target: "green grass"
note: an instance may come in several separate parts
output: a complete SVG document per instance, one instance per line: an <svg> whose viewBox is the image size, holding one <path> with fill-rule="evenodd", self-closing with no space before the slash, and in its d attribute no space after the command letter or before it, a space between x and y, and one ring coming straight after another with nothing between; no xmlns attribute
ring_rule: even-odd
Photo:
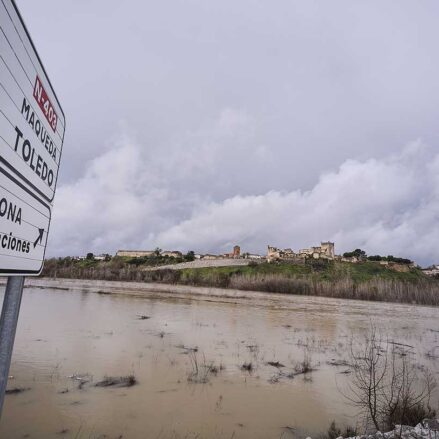
<svg viewBox="0 0 439 439"><path fill-rule="evenodd" d="M99 261L86 259L84 259L82 260L76 261L75 263L78 268L89 268L97 266L99 263Z"/></svg>
<svg viewBox="0 0 439 439"><path fill-rule="evenodd" d="M427 277L419 269L413 268L406 272L399 272L373 261L369 261L357 264L345 263L339 263L339 269L344 271L345 275L348 275L353 280L358 283L370 281L374 278L378 278L386 280L390 280L412 282L416 282Z"/></svg>
<svg viewBox="0 0 439 439"><path fill-rule="evenodd" d="M264 263L256 265L244 266L217 267L199 268L189 268L182 270L182 280L187 281L193 279L208 281L212 279L224 278L234 276L271 275L280 275L287 278L305 278L323 281L335 281L350 277L356 283L361 283L369 281L375 278L390 280L410 282L416 282L426 277L421 270L414 268L407 272L398 272L376 262L370 261L355 264L344 262L320 262L312 261L305 265L301 265L286 263Z"/></svg>
<svg viewBox="0 0 439 439"><path fill-rule="evenodd" d="M422 279L427 279L420 269L412 268L406 272L399 272L380 264L379 262L367 261L355 264L344 262L346 263L336 263L332 272L328 273L330 276L341 277L347 276L357 283L367 282L375 278L379 278L385 280L390 280L410 282L416 282Z"/></svg>
<svg viewBox="0 0 439 439"><path fill-rule="evenodd" d="M298 275L309 275L312 271L311 267L307 266L287 264L277 264L261 263L263 264L244 266L213 267L195 268L187 268L182 270L183 277L188 277L197 276L202 278L206 278L217 275L218 276L224 275L228 276L235 275L273 274L281 274L290 277L294 277Z"/></svg>

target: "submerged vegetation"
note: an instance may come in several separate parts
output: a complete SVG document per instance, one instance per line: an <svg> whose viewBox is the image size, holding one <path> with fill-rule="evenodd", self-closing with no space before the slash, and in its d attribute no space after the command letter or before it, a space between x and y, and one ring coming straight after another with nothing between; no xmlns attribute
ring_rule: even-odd
<svg viewBox="0 0 439 439"><path fill-rule="evenodd" d="M202 361L199 361L196 350L191 350L188 354L190 359L191 369L190 373L188 375L187 381L191 383L195 383L204 384L208 383L210 375L217 375L220 369L222 370L222 366L218 367L212 362L207 362L204 355L203 356Z"/></svg>
<svg viewBox="0 0 439 439"><path fill-rule="evenodd" d="M102 380L96 383L94 387L130 387L136 384L137 382L135 376L131 374L131 375L116 377L107 376Z"/></svg>
<svg viewBox="0 0 439 439"><path fill-rule="evenodd" d="M142 258L131 258L115 257L108 261L99 261L88 259L78 261L71 258L48 259L42 274L47 277L110 280L165 283L259 291L288 294L309 295L351 299L383 301L429 305L439 305L439 280L426 277L419 268L408 268L403 271L398 271L374 261L369 260L357 263L352 263L318 260L309 260L303 265L287 263L255 263L243 266L173 269L151 269L150 260L142 264Z"/></svg>
<svg viewBox="0 0 439 439"><path fill-rule="evenodd" d="M12 395L17 394L30 390L30 388L26 387L13 387L15 388L7 389L5 390L5 394L8 395Z"/></svg>

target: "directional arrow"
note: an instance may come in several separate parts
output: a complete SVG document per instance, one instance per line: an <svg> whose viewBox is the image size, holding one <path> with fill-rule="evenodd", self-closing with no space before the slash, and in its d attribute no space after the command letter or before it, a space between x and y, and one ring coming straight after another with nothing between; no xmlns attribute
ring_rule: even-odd
<svg viewBox="0 0 439 439"><path fill-rule="evenodd" d="M42 241L43 236L44 232L44 229L42 228L37 229L39 230L39 235L36 240L33 244L34 248L38 245L37 244L41 243Z"/></svg>

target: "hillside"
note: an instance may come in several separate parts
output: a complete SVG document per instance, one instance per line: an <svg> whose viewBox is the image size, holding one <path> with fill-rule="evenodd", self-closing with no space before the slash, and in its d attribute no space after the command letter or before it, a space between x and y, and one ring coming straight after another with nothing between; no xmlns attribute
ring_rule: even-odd
<svg viewBox="0 0 439 439"><path fill-rule="evenodd" d="M343 262L316 260L310 260L300 266L287 263L251 263L245 266L237 266L175 269L169 268L151 267L151 261L144 262L127 258L115 257L108 261L83 260L77 261L70 258L47 260L42 275L48 277L154 282L260 291L287 294L313 295L351 299L383 301L432 305L439 306L439 280L429 278L416 268L411 268L404 272L397 271L373 261L368 261L356 264ZM169 260L159 261L162 265L169 264Z"/></svg>

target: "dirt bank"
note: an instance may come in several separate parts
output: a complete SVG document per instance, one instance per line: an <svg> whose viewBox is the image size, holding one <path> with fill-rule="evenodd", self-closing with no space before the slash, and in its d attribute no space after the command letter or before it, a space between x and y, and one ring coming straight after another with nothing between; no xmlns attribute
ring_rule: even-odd
<svg viewBox="0 0 439 439"><path fill-rule="evenodd" d="M287 309L301 309L305 311L314 306L337 309L348 302L352 306L359 309L367 309L371 316L376 315L382 312L383 302L372 302L359 300L285 294L243 290L228 289L157 283L150 283L75 279L29 278L25 281L25 288L37 288L78 292L96 293L103 295L116 295L142 297L149 299L159 299L186 300L208 302L221 302L245 305ZM416 304L406 304L396 303L391 305L393 310L398 309L404 310L416 307Z"/></svg>

